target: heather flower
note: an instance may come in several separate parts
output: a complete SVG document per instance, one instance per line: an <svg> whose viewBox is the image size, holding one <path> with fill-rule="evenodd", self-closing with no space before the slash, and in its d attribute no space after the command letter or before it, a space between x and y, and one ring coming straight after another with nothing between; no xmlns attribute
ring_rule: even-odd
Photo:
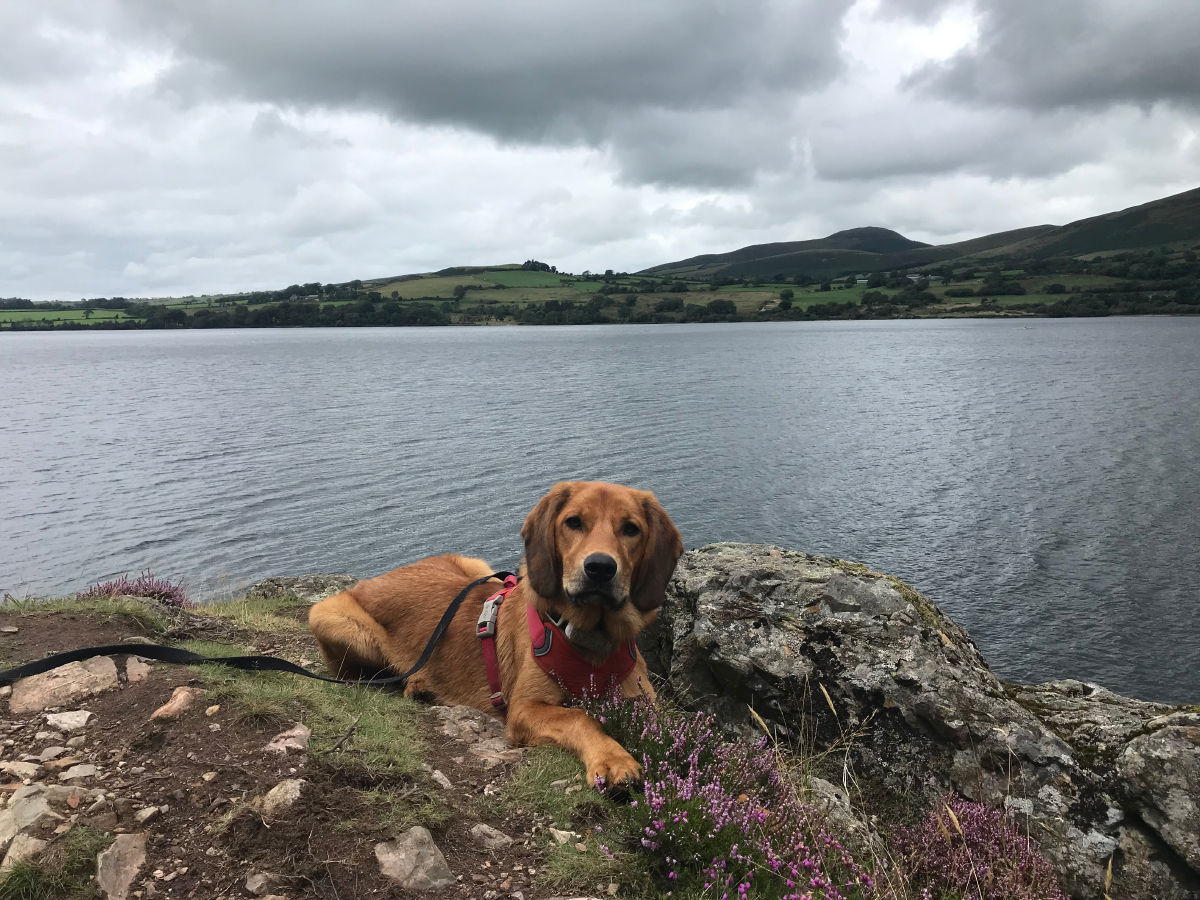
<svg viewBox="0 0 1200 900"><path fill-rule="evenodd" d="M783 771L767 739L733 742L723 740L713 716L670 709L643 698L627 701L611 697L588 702L589 710L644 766L644 796L622 810L637 834L640 847L651 854L659 864L658 876L675 890L693 886L723 897L798 900L860 898L873 895L873 879L826 830L818 812L803 800Z"/></svg>
<svg viewBox="0 0 1200 900"><path fill-rule="evenodd" d="M94 585L76 595L82 599L104 599L119 596L131 596L151 599L168 606L182 608L194 606L193 602L187 599L183 583L173 584L168 580L156 578L148 572L144 572L132 581L126 576Z"/></svg>
<svg viewBox="0 0 1200 900"><path fill-rule="evenodd" d="M922 899L952 894L967 900L1066 900L1053 869L1027 836L1021 833L1002 811L949 794L919 825L899 831L895 841L897 855L913 888L920 888Z"/></svg>

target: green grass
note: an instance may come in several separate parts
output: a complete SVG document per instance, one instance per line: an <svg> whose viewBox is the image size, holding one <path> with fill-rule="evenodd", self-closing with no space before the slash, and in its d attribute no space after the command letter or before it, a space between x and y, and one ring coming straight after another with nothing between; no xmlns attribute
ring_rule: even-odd
<svg viewBox="0 0 1200 900"><path fill-rule="evenodd" d="M23 310L0 310L0 323L21 322L39 322L45 320L51 322L79 321L86 324L115 319L124 321L129 319L122 310L94 310L90 318L86 318L82 309L53 310L33 309Z"/></svg>
<svg viewBox="0 0 1200 900"><path fill-rule="evenodd" d="M96 856L112 843L112 836L87 826L77 826L53 844L40 860L17 863L0 881L0 900L101 900L102 892L92 877L96 870Z"/></svg>
<svg viewBox="0 0 1200 900"><path fill-rule="evenodd" d="M325 683L282 673L256 673L209 665L195 667L209 693L212 702L231 705L245 721L267 725L283 725L298 720L313 730L309 748L315 758L367 786L381 786L397 781L409 782L420 772L425 748L419 734L419 719L424 708L395 691ZM245 655L248 648L202 641L186 641L181 646L206 656ZM342 752L333 752L334 746L353 725L355 733Z"/></svg>
<svg viewBox="0 0 1200 900"><path fill-rule="evenodd" d="M488 272L481 277L492 283L502 284L508 287L560 287L560 282L565 276L557 273L530 271L517 269L497 272Z"/></svg>
<svg viewBox="0 0 1200 900"><path fill-rule="evenodd" d="M290 597L270 598L254 597L200 607L192 611L199 615L218 617L227 619L243 630L276 633L309 633L307 624L291 615L295 610L309 607L308 603Z"/></svg>
<svg viewBox="0 0 1200 900"><path fill-rule="evenodd" d="M142 634L149 636L160 636L166 632L170 623L167 616L150 604L133 598L82 598L72 597L43 600L15 598L6 594L0 604L0 613L14 613L24 615L46 615L68 613L86 613L95 616L105 622L118 621L128 624Z"/></svg>

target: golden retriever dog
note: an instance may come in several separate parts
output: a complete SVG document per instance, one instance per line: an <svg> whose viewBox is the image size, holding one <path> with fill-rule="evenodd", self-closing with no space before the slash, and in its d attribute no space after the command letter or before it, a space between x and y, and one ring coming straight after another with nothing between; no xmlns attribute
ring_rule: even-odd
<svg viewBox="0 0 1200 900"><path fill-rule="evenodd" d="M680 533L652 493L601 482L563 482L555 485L528 515L521 530L526 552L520 581L498 608L494 646L503 694L507 702L506 733L515 745L555 744L576 754L586 766L589 783L616 786L640 779L640 764L581 709L563 706L570 698L561 681L546 673L534 656L533 628L542 624L526 610L557 623L574 653L596 667L626 652L636 660L619 687L624 696L653 695L644 660L631 641L654 619L683 548ZM416 662L447 606L468 584L495 571L481 560L449 554L425 559L366 580L313 606L308 620L329 671L346 678L373 675L388 669L404 672ZM476 624L485 599L502 589L499 581L490 580L473 589L426 665L408 681L405 694L432 694L440 704L468 704L498 717L505 714L494 707Z"/></svg>

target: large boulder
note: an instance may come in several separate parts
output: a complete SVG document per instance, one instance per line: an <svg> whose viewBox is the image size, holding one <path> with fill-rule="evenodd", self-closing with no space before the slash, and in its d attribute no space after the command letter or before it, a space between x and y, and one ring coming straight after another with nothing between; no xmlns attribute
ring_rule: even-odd
<svg viewBox="0 0 1200 900"><path fill-rule="evenodd" d="M908 818L948 787L970 798L1005 807L1035 836L1074 897L1101 895L1109 859L1130 900L1146 900L1163 895L1200 898L1194 891L1195 810L1178 798L1197 775L1183 731L1146 742L1155 725L1181 713L1174 708L1131 701L1074 681L1027 688L1003 684L992 672L967 633L927 598L902 581L855 563L763 545L724 543L701 547L680 559L660 621L639 641L651 669L666 680L665 690L691 707L713 712L730 731L754 732L751 706L784 741L846 751L824 757L850 767L861 796L849 798L883 817ZM1122 879L1122 863L1137 852L1139 868Z"/></svg>
<svg viewBox="0 0 1200 900"><path fill-rule="evenodd" d="M281 576L268 578L253 585L247 590L247 598L260 597L270 599L291 597L304 602L314 604L354 585L360 579L347 574L309 574L297 576Z"/></svg>

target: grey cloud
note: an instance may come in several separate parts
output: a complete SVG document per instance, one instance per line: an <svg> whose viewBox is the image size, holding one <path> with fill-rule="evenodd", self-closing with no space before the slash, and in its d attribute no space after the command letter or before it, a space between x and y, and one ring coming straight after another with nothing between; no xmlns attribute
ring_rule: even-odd
<svg viewBox="0 0 1200 900"><path fill-rule="evenodd" d="M132 0L125 6L131 21L174 43L182 58L167 86L185 96L223 94L299 106L370 106L404 121L459 126L511 142L577 143L611 147L619 163L628 163L635 176L666 183L746 183L755 163L724 151L738 130L754 126L744 108L785 117L788 98L826 84L841 70L838 41L849 0L763 0L650 4L638 0L585 4L523 0L500 4L478 0L431 3L246 3L227 0L164 3L159 0ZM716 115L734 135L705 133L703 126ZM668 130L656 118L672 120Z"/></svg>
<svg viewBox="0 0 1200 900"><path fill-rule="evenodd" d="M1101 108L1121 103L1149 106L1164 101L1194 106L1200 98L1200 4L1193 0L1160 0L1156 2L1103 0L980 0L977 7L982 17L979 45L965 50L943 64L929 65L912 77L909 85L963 102L1017 106L1038 111L1069 107Z"/></svg>

